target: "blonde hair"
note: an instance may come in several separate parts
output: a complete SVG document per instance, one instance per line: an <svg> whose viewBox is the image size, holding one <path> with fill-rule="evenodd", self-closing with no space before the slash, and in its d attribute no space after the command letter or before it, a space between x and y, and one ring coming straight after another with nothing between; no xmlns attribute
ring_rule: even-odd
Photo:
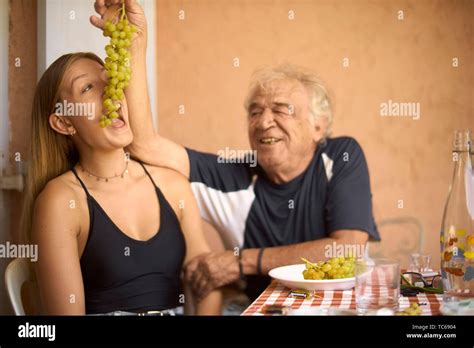
<svg viewBox="0 0 474 348"><path fill-rule="evenodd" d="M275 67L266 67L255 71L252 75L247 96L245 100L244 107L248 112L252 100L258 92L265 90L269 83L278 80L294 80L298 81L306 88L310 95L310 102L309 109L315 121L320 117L325 117L327 122L325 133L323 137L323 141L331 135L333 119L331 104L327 90L320 79L311 70L291 64L282 64Z"/></svg>
<svg viewBox="0 0 474 348"><path fill-rule="evenodd" d="M28 160L24 201L21 226L21 237L24 242L31 242L31 236L32 220L35 201L39 194L50 180L71 169L80 158L70 138L55 131L50 127L49 116L54 113L56 103L59 102L61 90L65 73L72 64L80 59L91 59L103 65L102 59L92 53L81 52L63 55L50 65L41 78L37 85L34 98L31 116L31 139Z"/></svg>

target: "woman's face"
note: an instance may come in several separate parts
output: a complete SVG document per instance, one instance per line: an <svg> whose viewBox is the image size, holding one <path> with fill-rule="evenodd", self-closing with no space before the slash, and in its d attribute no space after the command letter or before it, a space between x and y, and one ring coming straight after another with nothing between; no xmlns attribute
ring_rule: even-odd
<svg viewBox="0 0 474 348"><path fill-rule="evenodd" d="M117 103L121 106L118 110L119 117L109 127L101 128L99 124L100 119L106 112L103 102L103 95L107 82L106 72L103 66L94 60L83 58L74 62L65 73L60 92L60 100L55 106L55 115L50 116L50 124L55 130L65 134L75 133L73 139L78 147L106 151L124 147L130 144L133 138L129 123L127 104L125 98ZM65 128L66 132L62 131L65 125L70 127Z"/></svg>

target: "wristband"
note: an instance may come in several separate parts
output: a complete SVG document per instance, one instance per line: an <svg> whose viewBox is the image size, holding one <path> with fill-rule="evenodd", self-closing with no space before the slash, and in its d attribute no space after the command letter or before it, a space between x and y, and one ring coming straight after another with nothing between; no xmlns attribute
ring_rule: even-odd
<svg viewBox="0 0 474 348"><path fill-rule="evenodd" d="M245 275L243 271L242 258L243 254L243 250L240 250L239 253L238 257L239 269L240 280L245 281L246 279Z"/></svg>

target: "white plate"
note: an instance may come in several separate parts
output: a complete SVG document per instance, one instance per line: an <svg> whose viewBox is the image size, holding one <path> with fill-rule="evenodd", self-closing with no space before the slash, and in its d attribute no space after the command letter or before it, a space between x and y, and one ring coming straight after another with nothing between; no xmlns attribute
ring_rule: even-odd
<svg viewBox="0 0 474 348"><path fill-rule="evenodd" d="M284 266L273 269L269 272L269 276L281 282L285 286L291 289L318 290L347 290L353 288L355 284L355 277L341 279L319 280L305 280L302 273L305 268L305 264L297 264L295 265Z"/></svg>

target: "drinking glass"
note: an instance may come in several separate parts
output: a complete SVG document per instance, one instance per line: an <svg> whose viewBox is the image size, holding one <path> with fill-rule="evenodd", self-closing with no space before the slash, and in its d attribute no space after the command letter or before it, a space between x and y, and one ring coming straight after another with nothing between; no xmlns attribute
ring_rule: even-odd
<svg viewBox="0 0 474 348"><path fill-rule="evenodd" d="M380 258L370 258L357 260L355 266L355 288L356 306L358 314L366 314L377 311L381 309L388 309L394 311L398 310L398 304L400 289L400 264L395 260Z"/></svg>
<svg viewBox="0 0 474 348"><path fill-rule="evenodd" d="M420 272L422 273L431 271L430 264L431 260L431 256L422 254L414 253L416 254L411 254L411 265L410 270L416 272Z"/></svg>

